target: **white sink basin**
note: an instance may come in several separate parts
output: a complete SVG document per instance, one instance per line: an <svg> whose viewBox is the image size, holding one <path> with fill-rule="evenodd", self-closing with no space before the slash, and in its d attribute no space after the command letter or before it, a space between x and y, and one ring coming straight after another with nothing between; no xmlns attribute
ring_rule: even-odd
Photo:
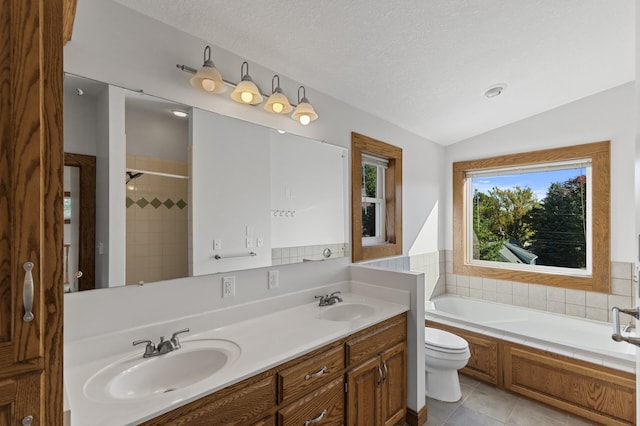
<svg viewBox="0 0 640 426"><path fill-rule="evenodd" d="M86 382L84 391L87 397L97 400L131 400L165 394L192 385L213 375L229 365L240 356L240 347L235 343L225 340L210 339L208 340L195 340L182 342L182 348L166 354L150 358L142 358L142 352L128 356L111 364L99 371Z"/></svg>
<svg viewBox="0 0 640 426"><path fill-rule="evenodd" d="M375 311L373 307L369 305L357 303L339 303L323 310L320 315L321 319L332 321L351 321L368 317L372 315Z"/></svg>

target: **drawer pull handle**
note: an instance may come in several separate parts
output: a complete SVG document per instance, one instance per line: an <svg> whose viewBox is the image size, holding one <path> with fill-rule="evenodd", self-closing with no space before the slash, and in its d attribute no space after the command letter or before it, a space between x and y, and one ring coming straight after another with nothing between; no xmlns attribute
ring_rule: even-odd
<svg viewBox="0 0 640 426"><path fill-rule="evenodd" d="M381 384L384 379L384 376L381 368L379 364L377 367L379 375L379 379L377 383L377 387L380 387Z"/></svg>
<svg viewBox="0 0 640 426"><path fill-rule="evenodd" d="M387 380L389 372L388 373L388 368L385 361L384 363L383 361L384 374L382 378L382 380L383 382Z"/></svg>
<svg viewBox="0 0 640 426"><path fill-rule="evenodd" d="M328 370L327 366L324 366L318 371L317 372L305 375L304 379L307 380L321 376L326 372L328 372Z"/></svg>
<svg viewBox="0 0 640 426"><path fill-rule="evenodd" d="M324 409L319 416L313 419L305 421L304 425L307 426L319 423L324 417L327 412L327 409Z"/></svg>
<svg viewBox="0 0 640 426"><path fill-rule="evenodd" d="M34 262L25 262L23 265L25 272L23 287L23 303L25 311L23 318L23 322L31 322L34 318L32 311L33 306L34 290L34 283L33 279L32 270L34 266Z"/></svg>

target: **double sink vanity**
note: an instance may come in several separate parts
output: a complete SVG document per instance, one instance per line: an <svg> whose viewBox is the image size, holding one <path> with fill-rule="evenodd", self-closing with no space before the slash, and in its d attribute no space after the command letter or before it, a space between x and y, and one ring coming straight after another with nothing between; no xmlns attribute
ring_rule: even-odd
<svg viewBox="0 0 640 426"><path fill-rule="evenodd" d="M345 293L258 315L254 313L260 301L168 321L71 341L65 345L65 384L72 425L179 424L350 424L366 422L372 415L394 423L404 419L406 411L406 354L408 295L396 290L395 297L380 299L353 293ZM238 319L217 328L221 315ZM165 340L154 334L159 330L173 337Z"/></svg>

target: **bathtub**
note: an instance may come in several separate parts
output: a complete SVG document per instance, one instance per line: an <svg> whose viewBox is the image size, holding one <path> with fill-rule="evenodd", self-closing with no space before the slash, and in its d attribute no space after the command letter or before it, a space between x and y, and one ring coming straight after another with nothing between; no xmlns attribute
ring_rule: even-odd
<svg viewBox="0 0 640 426"><path fill-rule="evenodd" d="M612 325L608 323L576 318L532 309L453 295L439 296L426 304L425 314L426 322L433 321L543 350L624 371L634 373L636 365L636 347L625 342L616 342L611 339Z"/></svg>

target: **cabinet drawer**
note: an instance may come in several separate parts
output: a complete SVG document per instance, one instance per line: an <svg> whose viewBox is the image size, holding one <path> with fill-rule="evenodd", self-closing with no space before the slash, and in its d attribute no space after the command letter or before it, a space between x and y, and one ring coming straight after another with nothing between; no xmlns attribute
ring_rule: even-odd
<svg viewBox="0 0 640 426"><path fill-rule="evenodd" d="M282 370L278 373L279 393L279 403L291 401L297 397L332 380L338 374L344 369L344 348L340 346L319 354L308 360Z"/></svg>
<svg viewBox="0 0 640 426"><path fill-rule="evenodd" d="M315 419L317 421L311 424L319 426L340 425L344 425L344 376L340 377L322 387L316 391L292 403L278 412L279 422L279 426L299 426Z"/></svg>
<svg viewBox="0 0 640 426"><path fill-rule="evenodd" d="M258 381L248 380L232 386L226 389L169 412L144 423L145 426L156 425L170 425L174 426L183 425L196 426L225 425L262 424L256 418L264 417L270 409L275 406L275 376L271 375Z"/></svg>
<svg viewBox="0 0 640 426"><path fill-rule="evenodd" d="M369 332L359 334L353 339L346 342L346 352L347 366L351 366L357 363L365 360L377 355L387 348L398 342L406 340L406 313L401 316L392 318Z"/></svg>

